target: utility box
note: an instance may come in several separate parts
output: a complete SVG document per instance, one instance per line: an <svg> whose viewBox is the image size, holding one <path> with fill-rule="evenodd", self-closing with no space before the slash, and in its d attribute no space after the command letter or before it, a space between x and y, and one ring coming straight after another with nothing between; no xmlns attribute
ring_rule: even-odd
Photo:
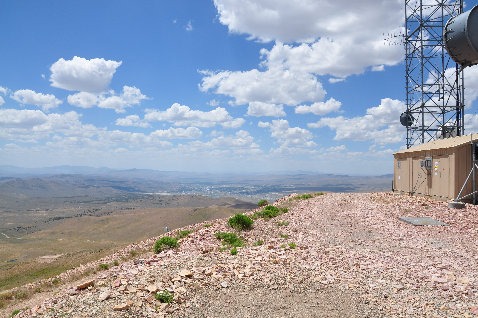
<svg viewBox="0 0 478 318"><path fill-rule="evenodd" d="M474 157L478 155L478 150L476 144L478 141L478 134L436 140L425 144L418 145L394 154L394 168L393 191L398 192L426 196L441 200L454 200L457 196L464 185L465 184L462 194L473 193L473 183L471 177L466 184L465 183L473 166ZM464 202L471 202L473 198L469 198ZM474 180L476 184L478 180Z"/></svg>

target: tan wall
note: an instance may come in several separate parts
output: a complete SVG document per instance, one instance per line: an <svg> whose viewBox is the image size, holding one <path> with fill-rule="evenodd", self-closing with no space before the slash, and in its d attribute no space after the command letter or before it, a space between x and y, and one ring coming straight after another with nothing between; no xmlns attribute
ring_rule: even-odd
<svg viewBox="0 0 478 318"><path fill-rule="evenodd" d="M409 166L409 162L408 158L400 159L394 158L394 191L405 192L407 193L410 192L410 172L411 170Z"/></svg>
<svg viewBox="0 0 478 318"><path fill-rule="evenodd" d="M420 161L424 159L424 157L413 157L411 166L412 170L411 187L411 193L416 194L425 195L429 195L429 190L431 186L431 176L429 176L427 170L420 166Z"/></svg>
<svg viewBox="0 0 478 318"><path fill-rule="evenodd" d="M454 194L455 174L450 163L452 160L454 163L454 153L449 150L441 150L437 151L426 151L408 154L408 156L403 156L395 157L394 162L394 182L395 190L397 191L434 197L438 199L452 199ZM432 170L427 170L419 163L427 157L432 157ZM398 162L400 162L400 168L398 168Z"/></svg>
<svg viewBox="0 0 478 318"><path fill-rule="evenodd" d="M457 197L472 167L472 149L469 143L464 145L452 148L435 150L427 150L410 153L403 153L394 155L394 189L397 191L428 196L439 199L453 200ZM429 174L424 168L420 167L420 161L427 157L432 157L432 169ZM472 176L471 176L461 195L469 194L473 191ZM478 188L478 171L475 180L477 190ZM471 202L471 198L463 200L466 202ZM398 162L400 162L400 168L398 168Z"/></svg>
<svg viewBox="0 0 478 318"><path fill-rule="evenodd" d="M429 195L434 196L440 198L447 199L451 198L450 187L450 182L449 184L450 176L450 170L449 155L443 155L441 156L436 156L432 157L432 168L430 176L431 182L431 189L429 189Z"/></svg>
<svg viewBox="0 0 478 318"><path fill-rule="evenodd" d="M454 181L455 179L454 196L455 199L459 192L472 168L471 145L464 145L464 146L456 148L455 163L455 174ZM472 181L472 176L471 176L461 195L462 196L471 193L473 188ZM477 172L476 180L477 186L478 190L478 174ZM469 197L468 201L471 199Z"/></svg>

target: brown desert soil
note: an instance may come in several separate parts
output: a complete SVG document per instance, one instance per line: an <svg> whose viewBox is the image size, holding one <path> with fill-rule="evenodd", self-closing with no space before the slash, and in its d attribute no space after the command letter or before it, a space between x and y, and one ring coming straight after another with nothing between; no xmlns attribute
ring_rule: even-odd
<svg viewBox="0 0 478 318"><path fill-rule="evenodd" d="M226 218L185 227L193 232L180 241L180 247L156 254L150 252L85 278L81 281L64 285L48 295L39 294L18 306L22 311L15 317L468 317L478 315L478 255L477 250L478 206L467 205L462 211L449 209L446 202L431 201L427 199L389 193L328 193L308 200L290 200L286 198L276 201L275 206L290 206L289 211L270 220L256 219L252 230L239 233L247 245L238 249L238 255L231 255L228 249L221 251L222 243L213 235L218 232L231 232ZM100 263L111 262L134 248L152 248L156 237L96 262L59 275L62 280L87 268L97 268ZM446 222L450 226L414 226L398 220L399 216L427 216ZM172 304L163 304L154 298L155 292L168 289L175 296ZM5 317L11 314L12 307L0 311ZM255 245L261 239L263 245Z"/></svg>

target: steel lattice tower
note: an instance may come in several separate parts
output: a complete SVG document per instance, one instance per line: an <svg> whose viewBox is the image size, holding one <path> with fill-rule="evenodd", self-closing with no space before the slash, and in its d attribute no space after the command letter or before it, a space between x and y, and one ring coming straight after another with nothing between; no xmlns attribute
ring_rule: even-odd
<svg viewBox="0 0 478 318"><path fill-rule="evenodd" d="M405 37L406 91L406 105L407 109L405 114L407 133L406 143L408 148L415 145L431 141L440 138L463 135L464 131L463 119L464 115L464 88L462 67L454 62L447 53L443 38L443 33L448 19L463 12L463 0L405 0Z"/></svg>

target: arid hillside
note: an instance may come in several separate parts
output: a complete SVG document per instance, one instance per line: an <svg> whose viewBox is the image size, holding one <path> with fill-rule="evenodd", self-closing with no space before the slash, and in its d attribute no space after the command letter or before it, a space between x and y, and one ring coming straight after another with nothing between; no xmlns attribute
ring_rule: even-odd
<svg viewBox="0 0 478 318"><path fill-rule="evenodd" d="M10 292L10 301L1 313L4 317L18 309L17 317L439 317L472 316L478 313L478 255L477 251L478 207L467 205L465 210L450 210L445 202L436 202L421 198L384 193L329 193L296 199L291 196L277 201L274 205L281 209L277 216L268 219L261 217L260 209L247 213L255 218L252 229L238 232L229 226L227 218L193 225L168 233L170 237L179 237L179 247L164 250L155 255L152 251L157 237L129 247L103 259L77 268L48 281L39 282ZM399 220L400 216L428 216L446 222L450 226L414 226ZM56 283L60 286L48 293L39 292L26 299L15 299L20 293ZM234 240L229 242L236 247L221 243L219 232L233 233L243 240L243 247ZM141 253L129 259L133 250ZM172 296L172 302L168 304L168 296Z"/></svg>

